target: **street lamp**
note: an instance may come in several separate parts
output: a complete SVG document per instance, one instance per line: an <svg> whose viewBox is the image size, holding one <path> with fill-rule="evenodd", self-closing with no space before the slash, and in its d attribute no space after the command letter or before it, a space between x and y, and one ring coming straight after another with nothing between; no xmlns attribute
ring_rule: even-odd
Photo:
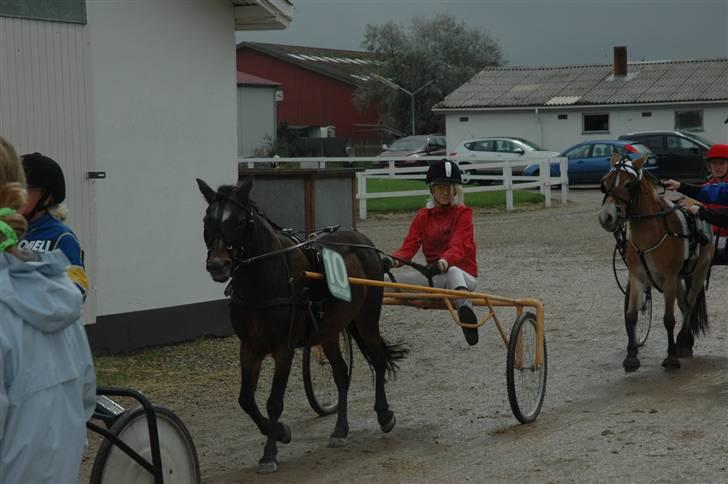
<svg viewBox="0 0 728 484"><path fill-rule="evenodd" d="M416 134L415 133L415 113L414 96L423 89L433 83L436 80L431 80L413 92L406 89L392 81L384 77L377 74L372 73L371 77L380 82L394 89L400 90L406 93L410 96L411 100L411 119L412 135Z"/></svg>

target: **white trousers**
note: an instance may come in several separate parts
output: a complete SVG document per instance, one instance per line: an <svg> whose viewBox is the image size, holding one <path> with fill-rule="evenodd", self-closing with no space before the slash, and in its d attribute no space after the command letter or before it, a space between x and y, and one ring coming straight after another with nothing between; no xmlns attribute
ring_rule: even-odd
<svg viewBox="0 0 728 484"><path fill-rule="evenodd" d="M437 274L432 278L433 286L438 288L451 289L455 289L463 287L472 292L477 286L477 279L468 273L455 266L450 266L445 274ZM392 272L397 282L401 283L428 286L428 282L426 277L413 269ZM394 289L385 287L385 291L393 291Z"/></svg>

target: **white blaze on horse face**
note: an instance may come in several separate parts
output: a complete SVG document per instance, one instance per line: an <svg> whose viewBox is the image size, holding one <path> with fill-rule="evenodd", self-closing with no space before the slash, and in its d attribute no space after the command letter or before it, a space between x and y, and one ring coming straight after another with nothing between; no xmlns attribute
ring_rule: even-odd
<svg viewBox="0 0 728 484"><path fill-rule="evenodd" d="M230 217L232 213L228 206L226 205L223 210L222 216L221 219L221 224L224 224Z"/></svg>

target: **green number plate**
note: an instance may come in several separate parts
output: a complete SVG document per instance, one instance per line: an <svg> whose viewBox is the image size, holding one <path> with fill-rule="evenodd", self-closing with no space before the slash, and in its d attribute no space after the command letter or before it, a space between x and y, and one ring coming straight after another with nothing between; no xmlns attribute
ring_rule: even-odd
<svg viewBox="0 0 728 484"><path fill-rule="evenodd" d="M351 293L346 266L342 256L337 252L327 248L323 248L322 253L324 263L325 275L330 293L337 298L349 302L351 301Z"/></svg>

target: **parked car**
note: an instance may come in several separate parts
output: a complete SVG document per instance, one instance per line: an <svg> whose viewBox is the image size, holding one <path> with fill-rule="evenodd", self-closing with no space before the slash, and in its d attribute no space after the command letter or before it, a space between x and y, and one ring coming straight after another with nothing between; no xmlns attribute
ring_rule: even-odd
<svg viewBox="0 0 728 484"><path fill-rule="evenodd" d="M379 163L380 166L387 166L389 161L394 158L410 158L411 160L402 160L394 162L396 166L417 166L428 164L419 158L423 156L440 156L444 157L446 154L446 140L445 135L439 134L429 134L427 135L417 135L401 138L393 142L390 146L384 145L384 151L378 155Z"/></svg>
<svg viewBox="0 0 728 484"><path fill-rule="evenodd" d="M704 158L712 142L696 134L679 131L643 131L628 133L619 137L620 140L630 140L645 145L655 154L661 178L673 178L681 180L696 180L705 181L707 170Z"/></svg>
<svg viewBox="0 0 728 484"><path fill-rule="evenodd" d="M642 167L656 175L657 166L655 155L644 145L628 141L616 140L596 140L582 142L567 149L557 156L568 158L568 176L569 184L598 184L601 179L611 168L610 160L613 153L623 154L627 153L633 160L645 155L648 157ZM536 163L527 166L523 171L523 176L538 176L540 171L540 165ZM560 168L559 163L550 163L551 176L560 176Z"/></svg>
<svg viewBox="0 0 728 484"><path fill-rule="evenodd" d="M523 160L524 164L537 159L548 158L559 156L558 152L544 150L536 144L523 138L511 137L486 137L484 138L462 140L450 153L448 157L457 161L459 166L481 162L496 162L516 160ZM478 175L500 175L503 171L499 169L488 169L468 170L464 168L466 172ZM513 169L513 174L517 175L521 174L522 167Z"/></svg>

